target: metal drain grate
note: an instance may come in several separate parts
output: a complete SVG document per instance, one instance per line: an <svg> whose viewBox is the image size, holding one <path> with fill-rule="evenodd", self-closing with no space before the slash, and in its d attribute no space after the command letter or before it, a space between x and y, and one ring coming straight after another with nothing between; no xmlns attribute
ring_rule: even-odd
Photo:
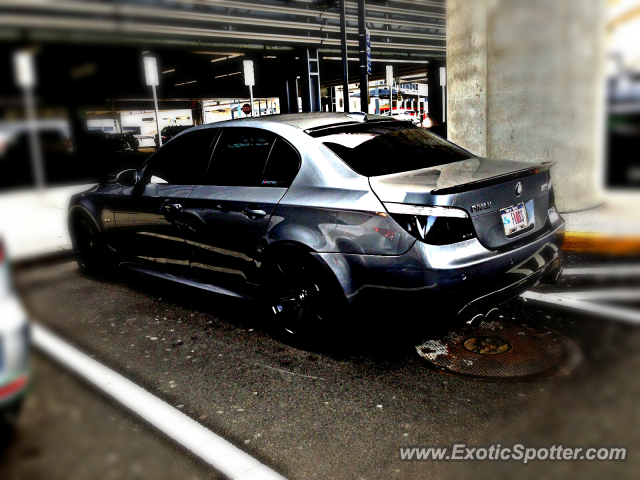
<svg viewBox="0 0 640 480"><path fill-rule="evenodd" d="M441 372L459 375L480 380L507 381L522 380L567 373L577 364L580 358L579 351L573 342L558 333L546 328L498 321L486 322L476 329L467 328L449 333L440 339L429 340L416 347L418 354Z"/></svg>

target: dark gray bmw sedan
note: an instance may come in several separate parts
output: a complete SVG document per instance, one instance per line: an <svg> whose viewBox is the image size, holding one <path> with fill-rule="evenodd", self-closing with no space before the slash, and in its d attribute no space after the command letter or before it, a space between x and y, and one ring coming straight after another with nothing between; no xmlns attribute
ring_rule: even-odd
<svg viewBox="0 0 640 480"><path fill-rule="evenodd" d="M459 323L479 324L501 304L542 281L555 281L561 270L559 255L564 236L564 222L556 210L550 174L551 163L526 163L483 159L411 123L374 115L333 113L316 113L272 116L202 125L175 136L138 169L121 172L114 183L99 185L72 198L69 211L69 228L80 269L93 271L115 265L230 296L256 299L280 331L302 338L335 324L347 309L365 307L381 314L386 308L416 322L443 325Z"/></svg>

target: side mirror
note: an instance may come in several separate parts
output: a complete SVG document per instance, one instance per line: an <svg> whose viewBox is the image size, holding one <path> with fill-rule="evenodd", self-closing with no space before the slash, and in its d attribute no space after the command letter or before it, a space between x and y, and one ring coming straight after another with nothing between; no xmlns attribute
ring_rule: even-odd
<svg viewBox="0 0 640 480"><path fill-rule="evenodd" d="M137 183L138 179L137 171L134 169L129 169L121 172L116 176L116 180L120 185L127 186L133 186Z"/></svg>

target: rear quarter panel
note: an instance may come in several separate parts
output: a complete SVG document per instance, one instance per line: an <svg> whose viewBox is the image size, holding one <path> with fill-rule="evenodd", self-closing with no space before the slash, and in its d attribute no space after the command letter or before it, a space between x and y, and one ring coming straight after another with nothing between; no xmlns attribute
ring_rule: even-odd
<svg viewBox="0 0 640 480"><path fill-rule="evenodd" d="M407 252L415 240L387 216L385 209L371 189L367 178L356 173L322 144L299 129L279 133L291 142L301 155L301 165L299 173L271 216L266 229L264 241L267 246L283 242L292 242L301 244L316 252L337 252L353 254L384 255L397 255Z"/></svg>

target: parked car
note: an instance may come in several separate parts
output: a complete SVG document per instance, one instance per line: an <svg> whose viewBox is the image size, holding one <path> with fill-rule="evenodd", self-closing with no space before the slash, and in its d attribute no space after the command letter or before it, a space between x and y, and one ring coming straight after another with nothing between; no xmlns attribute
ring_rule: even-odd
<svg viewBox="0 0 640 480"><path fill-rule="evenodd" d="M35 186L36 180L32 162L31 135L27 123L0 124L0 190L31 188ZM36 132L42 160L42 165L46 181L53 182L66 177L73 171L73 159L70 151L71 143L63 130L54 123L39 122L36 126Z"/></svg>
<svg viewBox="0 0 640 480"><path fill-rule="evenodd" d="M172 138L182 132L188 129L193 128L193 125L177 125L175 126L167 126L162 129L161 133L163 145L167 142ZM158 137L156 134L154 141L157 149L159 146Z"/></svg>
<svg viewBox="0 0 640 480"><path fill-rule="evenodd" d="M17 296L13 290L11 283L9 268L4 248L0 241L0 320L0 373L0 447L3 440L7 440L14 426L21 408L30 381L29 340L27 317Z"/></svg>
<svg viewBox="0 0 640 480"><path fill-rule="evenodd" d="M107 133L107 139L111 141L116 152L133 151L137 151L139 148L139 141L133 134L127 133Z"/></svg>
<svg viewBox="0 0 640 480"><path fill-rule="evenodd" d="M390 114L388 112L383 114L385 116L390 116L395 119L398 120L403 121L407 121L411 122L416 125L420 125L420 119L416 116L404 111L402 112L394 112Z"/></svg>
<svg viewBox="0 0 640 480"><path fill-rule="evenodd" d="M360 114L312 113L227 121L194 128L177 135L136 170L121 171L114 184L100 185L71 199L68 224L79 268L91 272L114 265L231 296L258 300L282 333L304 338L333 328L338 335L347 320L342 315L348 308L373 307L375 316L366 316L365 327L409 328L408 323L444 326L462 323L478 324L503 303L543 280L552 281L561 270L559 255L564 236L564 222L556 210L550 175L551 163L528 163L481 158L421 128L382 116ZM396 317L380 315L383 307L390 308Z"/></svg>
<svg viewBox="0 0 640 480"><path fill-rule="evenodd" d="M133 135L129 133L110 133L99 130L89 130L82 132L78 132L74 142L82 153L89 151L96 155L130 153L138 149L139 145L138 139Z"/></svg>

